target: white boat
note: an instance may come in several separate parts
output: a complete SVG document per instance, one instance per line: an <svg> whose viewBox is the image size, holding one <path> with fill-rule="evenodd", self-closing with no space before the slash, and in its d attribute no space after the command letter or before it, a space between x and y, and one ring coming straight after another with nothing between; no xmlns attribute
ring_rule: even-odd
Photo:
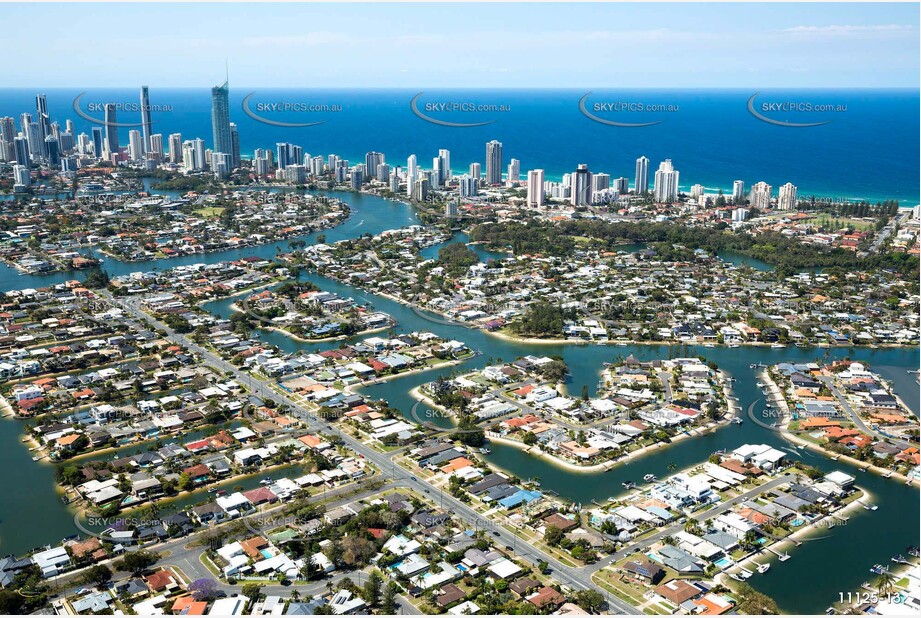
<svg viewBox="0 0 921 618"><path fill-rule="evenodd" d="M703 344L703 347L708 348L714 348L716 347L715 344L711 343L707 343Z"/></svg>
<svg viewBox="0 0 921 618"><path fill-rule="evenodd" d="M643 478L644 481L649 482L655 481L657 477L653 474L646 474Z"/></svg>
<svg viewBox="0 0 921 618"><path fill-rule="evenodd" d="M730 348L736 348L740 347L740 344L733 342L726 345Z"/></svg>
<svg viewBox="0 0 921 618"><path fill-rule="evenodd" d="M782 349L786 347L784 344L777 343L773 343L770 347L776 349Z"/></svg>
<svg viewBox="0 0 921 618"><path fill-rule="evenodd" d="M762 574L768 571L770 567L770 563L767 563L763 564L759 564L757 568L758 573Z"/></svg>

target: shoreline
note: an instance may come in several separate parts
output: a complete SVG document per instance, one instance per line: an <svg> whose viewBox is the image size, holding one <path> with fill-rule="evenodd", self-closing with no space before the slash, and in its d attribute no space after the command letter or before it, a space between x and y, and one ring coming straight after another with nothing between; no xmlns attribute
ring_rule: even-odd
<svg viewBox="0 0 921 618"><path fill-rule="evenodd" d="M257 329L277 332L298 342L303 343L326 343L334 341L339 341L385 331L398 326L395 322L391 324L377 328L359 331L348 335L339 335L332 337L328 337L317 339L306 339L292 333L284 328L276 326L271 326L262 321L263 326L256 326ZM232 311L239 313L250 314L234 302L228 306ZM266 284L247 291L252 291L264 287L268 287L275 284ZM233 295L238 296L246 292Z"/></svg>
<svg viewBox="0 0 921 618"><path fill-rule="evenodd" d="M860 471L867 471L889 479L896 479L907 485L916 485L921 486L921 479L912 479L897 471L879 467L872 464L847 455L828 450L821 446L805 439L785 427L775 430L787 440L818 452L830 460L835 462L843 459ZM775 404L782 404L786 416L790 416L789 410L781 390L773 380L766 368L762 368L757 377L764 380L771 390L773 399ZM776 393L781 393L779 397Z"/></svg>

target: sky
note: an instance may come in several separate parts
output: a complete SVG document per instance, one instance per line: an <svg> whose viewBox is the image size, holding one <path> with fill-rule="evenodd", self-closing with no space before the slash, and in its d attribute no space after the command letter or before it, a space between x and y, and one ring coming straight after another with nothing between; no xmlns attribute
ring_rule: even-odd
<svg viewBox="0 0 921 618"><path fill-rule="evenodd" d="M240 86L353 88L462 87L628 87L645 88L816 87L919 87L919 7L918 3L708 4L687 3L535 4L271 4L0 4L2 22L18 26L4 29L5 49L26 52L4 66L1 87L117 87L143 83L159 87L199 87L220 82L228 62L232 83Z"/></svg>

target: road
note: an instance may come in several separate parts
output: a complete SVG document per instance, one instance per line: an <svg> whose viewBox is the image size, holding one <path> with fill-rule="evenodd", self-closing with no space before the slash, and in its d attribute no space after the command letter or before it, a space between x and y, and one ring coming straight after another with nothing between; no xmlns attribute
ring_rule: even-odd
<svg viewBox="0 0 921 618"><path fill-rule="evenodd" d="M910 442L885 435L867 426L853 407L845 395L835 386L833 378L829 376L820 376L820 380L828 387L850 419L863 433L874 436L878 439L895 445L903 449L913 446Z"/></svg>
<svg viewBox="0 0 921 618"><path fill-rule="evenodd" d="M897 225L902 225L911 218L912 214L910 210L896 216L879 232L867 251L860 252L859 257L863 257L873 253L877 253L879 249L886 240L892 233Z"/></svg>
<svg viewBox="0 0 921 618"><path fill-rule="evenodd" d="M211 351L206 349L140 309L138 298L127 299L117 298L106 291L101 290L97 293L136 318L158 330L165 332L168 338L196 354L214 368L224 371L262 397L288 407L310 427L339 436L348 447L376 466L385 475L389 469L393 475L392 481L398 482L420 494L431 493L432 486L416 478L407 470L393 461L388 454L381 453L333 425L325 423L303 408L290 397L267 387L259 381L243 372ZM552 568L554 577L563 584L575 590L596 589L590 575L596 570L595 565L579 568L573 568L563 564L554 557L533 546L521 542L518 537L503 527L495 525L490 531L493 536L507 546L522 560L535 566L542 559ZM448 494L440 493L440 500L443 508L457 518L466 520L471 525L481 526L485 518L472 508ZM639 609L607 594L609 606L621 613L630 614L639 613Z"/></svg>

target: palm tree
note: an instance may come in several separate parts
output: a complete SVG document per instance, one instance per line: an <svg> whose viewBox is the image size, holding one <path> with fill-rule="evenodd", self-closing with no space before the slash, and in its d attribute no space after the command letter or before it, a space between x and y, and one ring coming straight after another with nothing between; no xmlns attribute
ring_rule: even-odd
<svg viewBox="0 0 921 618"><path fill-rule="evenodd" d="M889 571L883 571L876 581L877 590L880 596L889 594L892 590L895 579Z"/></svg>

